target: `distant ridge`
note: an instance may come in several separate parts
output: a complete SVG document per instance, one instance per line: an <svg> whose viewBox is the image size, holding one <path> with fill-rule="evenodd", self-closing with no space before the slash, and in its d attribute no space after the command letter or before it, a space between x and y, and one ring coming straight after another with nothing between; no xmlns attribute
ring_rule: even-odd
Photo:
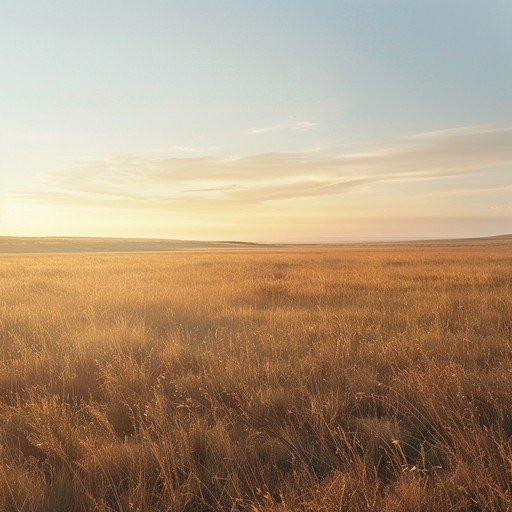
<svg viewBox="0 0 512 512"><path fill-rule="evenodd" d="M504 234L502 235L498 235L487 237L489 239L509 240L512 240L512 234Z"/></svg>
<svg viewBox="0 0 512 512"><path fill-rule="evenodd" d="M246 242L228 241L207 241L185 240L159 239L118 238L72 237L0 237L0 253L59 253L82 252L137 252L166 251L196 249L258 247L267 245Z"/></svg>
<svg viewBox="0 0 512 512"><path fill-rule="evenodd" d="M393 246L398 247L463 247L494 247L499 246L505 248L512 248L512 234L505 234L501 235L497 235L480 237L448 238L409 239L405 240L401 239L391 240L374 240L351 242L341 242L326 244L320 243L315 245L322 246L322 245L339 246L377 247Z"/></svg>
<svg viewBox="0 0 512 512"><path fill-rule="evenodd" d="M371 240L306 243L286 243L280 244L237 241L210 241L162 239L126 238L76 237L12 237L0 236L0 254L47 253L115 252L158 252L200 249L262 248L307 247L334 247L339 246L348 247L417 246L421 247L430 246L449 246L453 247L464 246L501 246L505 248L512 248L512 234L504 234L485 237L446 239L390 240L382 241Z"/></svg>

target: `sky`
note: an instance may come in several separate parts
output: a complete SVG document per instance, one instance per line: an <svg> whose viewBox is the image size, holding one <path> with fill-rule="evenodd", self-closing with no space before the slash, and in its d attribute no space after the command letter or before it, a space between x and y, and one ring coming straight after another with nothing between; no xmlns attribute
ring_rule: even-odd
<svg viewBox="0 0 512 512"><path fill-rule="evenodd" d="M382 238L464 237L512 233L512 3L508 0L317 0L105 0L99 3L74 0L0 0L0 236L101 236L264 241L295 241Z"/></svg>

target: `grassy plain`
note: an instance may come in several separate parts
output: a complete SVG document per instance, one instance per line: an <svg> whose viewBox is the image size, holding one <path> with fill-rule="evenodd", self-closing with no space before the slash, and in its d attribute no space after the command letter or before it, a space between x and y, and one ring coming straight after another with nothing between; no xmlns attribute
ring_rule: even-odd
<svg viewBox="0 0 512 512"><path fill-rule="evenodd" d="M315 248L203 250L157 253L0 255L0 510L4 512L156 511L377 511L381 512L512 511L512 244L506 239L494 243L357 246Z"/></svg>

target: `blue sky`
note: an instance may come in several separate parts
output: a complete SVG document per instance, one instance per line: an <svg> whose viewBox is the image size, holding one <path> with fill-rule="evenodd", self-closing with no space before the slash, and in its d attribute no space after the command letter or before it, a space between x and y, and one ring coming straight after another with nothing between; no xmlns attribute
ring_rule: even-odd
<svg viewBox="0 0 512 512"><path fill-rule="evenodd" d="M512 231L512 39L509 28L512 12L510 1L283 1L108 1L92 4L76 1L3 0L0 5L0 48L2 67L0 86L0 234L41 235L151 236L185 238L306 239L317 237L352 237L467 236Z"/></svg>

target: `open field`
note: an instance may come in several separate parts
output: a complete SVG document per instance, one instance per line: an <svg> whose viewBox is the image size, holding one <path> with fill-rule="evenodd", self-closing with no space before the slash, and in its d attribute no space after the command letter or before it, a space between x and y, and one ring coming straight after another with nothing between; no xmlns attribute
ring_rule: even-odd
<svg viewBox="0 0 512 512"><path fill-rule="evenodd" d="M512 241L505 238L458 245L447 243L272 249L224 249L150 253L0 255L0 510L33 512L68 511L250 511L255 512L336 511L423 512L512 510Z"/></svg>

